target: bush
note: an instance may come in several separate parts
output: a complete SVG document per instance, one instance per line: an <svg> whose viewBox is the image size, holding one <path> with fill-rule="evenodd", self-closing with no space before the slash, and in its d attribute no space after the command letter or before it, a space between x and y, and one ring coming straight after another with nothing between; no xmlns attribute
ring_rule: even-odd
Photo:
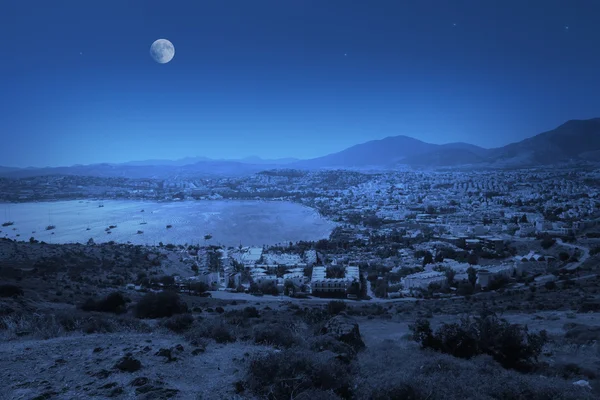
<svg viewBox="0 0 600 400"><path fill-rule="evenodd" d="M280 348L289 348L299 344L299 339L291 330L280 325L260 324L253 328L254 343L268 345Z"/></svg>
<svg viewBox="0 0 600 400"><path fill-rule="evenodd" d="M542 248L544 249L548 249L554 245L556 241L556 240L552 238L549 236L545 236L541 241L540 243Z"/></svg>
<svg viewBox="0 0 600 400"><path fill-rule="evenodd" d="M516 324L511 324L504 320L499 318L494 314L473 318L468 317L461 320L460 324L455 323L449 324L444 323L434 334L428 320L418 320L411 328L414 340L420 343L423 348L429 348L461 358L470 358L480 354L489 354L505 368L520 369L527 369L533 366L541 352L543 346L547 341L546 331L542 331L538 334L529 333L526 327L522 327Z"/></svg>
<svg viewBox="0 0 600 400"><path fill-rule="evenodd" d="M194 323L194 319L192 315L187 313L183 314L175 315L166 319L161 322L161 325L174 332L178 333L182 333L188 330Z"/></svg>
<svg viewBox="0 0 600 400"><path fill-rule="evenodd" d="M201 294L206 292L210 289L208 285L206 283L202 282L194 282L189 284L189 291L193 293L194 294Z"/></svg>
<svg viewBox="0 0 600 400"><path fill-rule="evenodd" d="M118 314L126 312L126 305L127 301L121 293L117 292L114 292L99 300L89 299L81 305L81 310L87 311L108 312Z"/></svg>
<svg viewBox="0 0 600 400"><path fill-rule="evenodd" d="M572 385L573 380L568 381L558 378L550 378L533 374L523 374L513 370L505 370L489 356L481 355L469 360L462 359L431 351L416 351L412 348L396 344L383 342L369 348L360 357L359 383L354 398L358 399L387 400L407 399L414 400L576 400L592 400L598 397L589 390Z"/></svg>
<svg viewBox="0 0 600 400"><path fill-rule="evenodd" d="M553 281L549 281L544 284L544 287L548 290L555 290L557 287L556 283Z"/></svg>
<svg viewBox="0 0 600 400"><path fill-rule="evenodd" d="M257 307L250 306L244 308L243 313L246 318L259 318L260 316L259 311L255 308Z"/></svg>
<svg viewBox="0 0 600 400"><path fill-rule="evenodd" d="M24 293L23 289L18 286L10 284L4 284L0 285L0 297L13 297L22 296L25 294Z"/></svg>
<svg viewBox="0 0 600 400"><path fill-rule="evenodd" d="M472 295L474 292L474 286L469 282L464 281L464 282L459 283L458 287L457 288L457 295L461 296L465 296Z"/></svg>
<svg viewBox="0 0 600 400"><path fill-rule="evenodd" d="M350 398L352 393L352 379L349 368L333 357L331 352L314 353L294 350L285 350L278 353L273 353L253 359L250 363L246 380L246 385L257 397L271 400L296 398L296 393L313 390L324 391L330 391L343 398Z"/></svg>
<svg viewBox="0 0 600 400"><path fill-rule="evenodd" d="M182 301L176 292L168 292L148 293L140 299L135 308L135 313L138 318L157 318L170 317L173 315L187 312L188 308L186 304Z"/></svg>
<svg viewBox="0 0 600 400"><path fill-rule="evenodd" d="M274 296L278 296L279 295L279 291L275 282L269 281L270 282L265 282L259 285L258 286L259 291L263 293L264 294L269 294Z"/></svg>
<svg viewBox="0 0 600 400"><path fill-rule="evenodd" d="M336 315L344 311L346 311L347 307L346 303L343 301L330 301L327 306L327 310L330 315Z"/></svg>
<svg viewBox="0 0 600 400"><path fill-rule="evenodd" d="M193 343L198 341L198 338L209 338L214 340L218 343L224 343L235 342L236 340L235 336L228 326L222 323L223 322L211 321L206 321L201 325L195 327L195 328L188 331L185 336L189 340Z"/></svg>
<svg viewBox="0 0 600 400"><path fill-rule="evenodd" d="M330 266L326 268L326 278L329 279L340 279L345 277L346 272L346 268L343 266L334 265L336 266Z"/></svg>

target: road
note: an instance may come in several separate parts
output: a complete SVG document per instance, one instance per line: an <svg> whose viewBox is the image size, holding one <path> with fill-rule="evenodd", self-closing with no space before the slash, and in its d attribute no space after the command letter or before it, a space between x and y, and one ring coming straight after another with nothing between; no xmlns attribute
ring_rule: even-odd
<svg viewBox="0 0 600 400"><path fill-rule="evenodd" d="M576 249L580 250L584 253L579 257L577 262L571 263L565 268L568 270L573 270L579 268L590 256L589 252L590 252L589 248L579 245L564 242L560 237L557 241L560 245L571 248L575 250Z"/></svg>

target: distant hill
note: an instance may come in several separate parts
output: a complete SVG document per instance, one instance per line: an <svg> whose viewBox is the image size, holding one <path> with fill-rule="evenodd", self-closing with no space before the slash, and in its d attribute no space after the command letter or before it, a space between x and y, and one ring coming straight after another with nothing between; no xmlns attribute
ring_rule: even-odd
<svg viewBox="0 0 600 400"><path fill-rule="evenodd" d="M600 162L600 118L585 120L571 120L550 131L542 133L527 139L498 148L486 149L467 143L431 144L406 136L394 136L355 145L339 152L307 160L300 160L289 158L266 160L254 156L238 160L212 160L205 157L194 157L177 160L154 160L136 161L120 164L98 164L51 168L16 168L0 167L0 177L18 178L45 175L78 175L108 177L151 178L163 179L174 176L241 176L255 173L267 169L287 168L306 169L335 168L358 169L393 169L401 166L428 167L443 167L474 166L484 168L514 168L544 165L567 162Z"/></svg>
<svg viewBox="0 0 600 400"><path fill-rule="evenodd" d="M60 175L92 176L99 177L118 177L140 179L144 178L163 179L172 177L199 176L211 177L226 176L241 176L253 174L265 170L265 165L255 165L238 162L222 161L202 161L196 163L182 166L164 165L139 165L105 164L82 165L67 167L42 168L13 169L6 171L0 171L0 177L17 178L24 178L37 176Z"/></svg>
<svg viewBox="0 0 600 400"><path fill-rule="evenodd" d="M509 166L520 165L524 166L535 165L544 165L567 161L590 160L595 161L600 160L598 156L600 151L600 118L585 120L571 120L550 131L542 133L522 141L498 148L490 150L488 160L492 165L503 166Z"/></svg>
<svg viewBox="0 0 600 400"><path fill-rule="evenodd" d="M340 152L317 158L301 161L291 165L298 167L311 168L336 167L352 168L361 167L391 167L402 164L411 165L430 165L427 160L431 160L432 165L451 165L465 163L470 163L475 159L479 160L488 150L474 145L463 143L453 143L441 145L431 144L406 136L395 136L356 145ZM421 155L427 158L421 159ZM459 157L465 156L464 160Z"/></svg>
<svg viewBox="0 0 600 400"><path fill-rule="evenodd" d="M278 165L283 165L298 161L298 159L292 158L275 159L273 160L265 159L255 156L246 157L241 159L212 159L207 157L200 156L196 157L189 157L176 160L160 159L153 159L127 162L114 165L137 166L185 166L195 164L199 162L227 162L249 164L254 164L258 165L262 164L267 165L271 164Z"/></svg>
<svg viewBox="0 0 600 400"><path fill-rule="evenodd" d="M376 140L353 146L337 153L292 164L301 168L321 168L328 167L349 168L372 167L392 167L402 165L425 167L440 167L477 165L489 167L524 167L572 161L600 161L600 118L586 120L571 120L551 131L542 133L533 137L495 149L486 149L466 143L453 143L441 145L430 144L405 136L390 137L380 140Z"/></svg>
<svg viewBox="0 0 600 400"><path fill-rule="evenodd" d="M317 168L328 167L355 167L384 166L391 167L398 163L406 157L433 151L438 145L429 144L413 138L405 136L395 136L356 145L336 153L308 160L303 160L291 165L295 167Z"/></svg>

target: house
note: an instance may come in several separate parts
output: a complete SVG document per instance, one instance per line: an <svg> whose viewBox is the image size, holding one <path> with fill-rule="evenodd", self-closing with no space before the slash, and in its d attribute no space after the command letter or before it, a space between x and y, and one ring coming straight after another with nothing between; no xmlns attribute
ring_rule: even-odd
<svg viewBox="0 0 600 400"><path fill-rule="evenodd" d="M523 256L516 256L515 260L519 269L527 272L532 274L543 273L556 261L555 257L547 255L541 255L531 251L527 255Z"/></svg>
<svg viewBox="0 0 600 400"><path fill-rule="evenodd" d="M359 267L355 266L349 266L345 267L345 276L342 278L327 278L326 275L327 267L323 266L317 266L313 268L311 280L311 289L313 293L345 293L355 281L360 284L360 276Z"/></svg>
<svg viewBox="0 0 600 400"><path fill-rule="evenodd" d="M283 275L283 282L290 281L295 285L293 286L301 287L305 282L305 277L303 272L294 272L292 273L288 273Z"/></svg>
<svg viewBox="0 0 600 400"><path fill-rule="evenodd" d="M416 289L426 289L431 283L436 284L443 285L447 280L445 273L433 271L429 271L409 275L405 277L400 281L402 285L405 290Z"/></svg>
<svg viewBox="0 0 600 400"><path fill-rule="evenodd" d="M542 219L537 219L535 223L535 230L540 233L551 231L553 229L553 225L551 221L549 221Z"/></svg>
<svg viewBox="0 0 600 400"><path fill-rule="evenodd" d="M483 290L486 288L496 279L500 277L509 278L515 274L521 274L516 264L503 264L501 265L495 266L484 269L480 269L477 274L478 282Z"/></svg>
<svg viewBox="0 0 600 400"><path fill-rule="evenodd" d="M227 283L229 287L237 288L237 287L241 285L241 277L242 277L241 273L230 273L227 277Z"/></svg>
<svg viewBox="0 0 600 400"><path fill-rule="evenodd" d="M210 286L214 285L218 285L220 281L220 276L219 272L201 271L200 271L196 277L196 281L202 282Z"/></svg>
<svg viewBox="0 0 600 400"><path fill-rule="evenodd" d="M485 235L487 236L480 236L479 238L486 247L491 249L497 252L501 252L504 251L505 246L502 238L500 238L493 236Z"/></svg>
<svg viewBox="0 0 600 400"><path fill-rule="evenodd" d="M262 247L251 247L247 249L247 250L241 257L243 265L244 264L256 264L261 257L262 257L263 249Z"/></svg>

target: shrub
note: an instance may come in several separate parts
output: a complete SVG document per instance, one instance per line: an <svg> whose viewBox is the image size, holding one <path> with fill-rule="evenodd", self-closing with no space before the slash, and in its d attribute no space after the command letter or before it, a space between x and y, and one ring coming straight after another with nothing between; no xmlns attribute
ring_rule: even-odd
<svg viewBox="0 0 600 400"><path fill-rule="evenodd" d="M360 357L359 383L354 398L358 399L385 400L407 399L414 400L587 400L598 398L590 390L572 385L573 380L568 381L557 378L550 378L536 374L523 374L513 370L505 370L489 356L481 355L469 360L457 358L444 354L425 350L419 351L400 345L384 342L368 348Z"/></svg>
<svg viewBox="0 0 600 400"><path fill-rule="evenodd" d="M209 286L206 283L202 282L194 282L189 284L189 291L195 294L201 294L209 290Z"/></svg>
<svg viewBox="0 0 600 400"><path fill-rule="evenodd" d="M444 323L434 334L427 320L418 320L411 328L414 340L420 343L423 348L429 348L461 358L470 358L480 354L489 354L505 368L522 369L527 369L531 367L541 353L543 345L547 342L546 332L542 331L538 334L528 332L527 328L514 324L510 324L506 320L500 319L494 314L473 318L468 317L461 320L460 324L455 323L449 324Z"/></svg>
<svg viewBox="0 0 600 400"><path fill-rule="evenodd" d="M211 335L210 337L218 343L222 343L235 342L236 338L227 327L223 324L219 324L214 326L210 331Z"/></svg>
<svg viewBox="0 0 600 400"><path fill-rule="evenodd" d="M25 294L24 293L23 289L16 285L8 284L4 284L0 285L0 297L13 297L22 296Z"/></svg>
<svg viewBox="0 0 600 400"><path fill-rule="evenodd" d="M259 291L265 294L269 294L275 296L279 295L279 291L275 282L269 281L270 282L265 282L259 285L258 286Z"/></svg>
<svg viewBox="0 0 600 400"><path fill-rule="evenodd" d="M460 283L459 284L457 288L457 295L463 296L467 296L473 294L474 292L474 287L470 282L464 281Z"/></svg>
<svg viewBox="0 0 600 400"><path fill-rule="evenodd" d="M258 344L263 344L273 346L280 348L290 348L299 343L299 339L291 330L280 325L262 324L253 327L253 332L254 342Z"/></svg>
<svg viewBox="0 0 600 400"><path fill-rule="evenodd" d="M327 306L327 310L330 315L336 315L346 310L347 306L345 302L343 301L330 301Z"/></svg>
<svg viewBox="0 0 600 400"><path fill-rule="evenodd" d="M556 283L553 281L549 281L544 284L544 287L548 290L555 290L557 287Z"/></svg>
<svg viewBox="0 0 600 400"><path fill-rule="evenodd" d="M140 299L135 308L135 313L138 318L157 318L170 317L175 314L180 314L188 311L188 306L182 301L177 293L165 291L167 292L152 293L148 293Z"/></svg>
<svg viewBox="0 0 600 400"><path fill-rule="evenodd" d="M257 397L271 400L296 398L297 393L311 390L330 391L343 398L351 398L353 384L349 367L332 357L332 353L325 352L319 353L313 353L295 350L285 350L278 353L273 353L253 359L250 363L246 380L246 385Z"/></svg>
<svg viewBox="0 0 600 400"><path fill-rule="evenodd" d="M556 241L556 240L552 238L549 236L545 236L541 241L540 243L542 248L544 249L548 249L554 245Z"/></svg>
<svg viewBox="0 0 600 400"><path fill-rule="evenodd" d="M126 300L124 296L118 292L114 292L99 300L89 299L81 305L81 309L85 311L110 312L117 314L126 312Z"/></svg>
<svg viewBox="0 0 600 400"><path fill-rule="evenodd" d="M259 311L255 308L257 307L250 306L249 307L245 307L243 311L244 316L248 318L259 318L260 316Z"/></svg>
<svg viewBox="0 0 600 400"><path fill-rule="evenodd" d="M161 325L174 332L178 333L182 333L189 329L194 323L194 319L191 314L185 313L187 314L183 314L175 315L166 319L161 322Z"/></svg>
<svg viewBox="0 0 600 400"><path fill-rule="evenodd" d="M344 278L346 273L346 268L342 266L334 265L336 266L330 266L326 268L326 278L329 279L337 279Z"/></svg>

